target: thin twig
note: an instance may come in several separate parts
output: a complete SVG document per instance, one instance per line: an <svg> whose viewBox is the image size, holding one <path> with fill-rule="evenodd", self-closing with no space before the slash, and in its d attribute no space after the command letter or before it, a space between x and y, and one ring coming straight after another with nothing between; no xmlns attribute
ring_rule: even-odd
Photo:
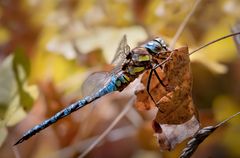
<svg viewBox="0 0 240 158"><path fill-rule="evenodd" d="M61 156L61 158L66 158L70 157L76 153L82 152L97 139L100 135L98 135L85 139L70 146L68 146L49 155L48 157L50 158L54 158L59 157L60 154ZM116 129L114 129L107 135L106 140L110 142L118 141L119 140L124 138L128 138L134 135L136 131L134 127L132 125L128 125L128 126L121 127ZM103 141L104 143L104 140Z"/></svg>
<svg viewBox="0 0 240 158"><path fill-rule="evenodd" d="M232 33L217 39L210 42L206 44L205 44L202 46L198 48L190 53L188 54L190 55L208 46L212 44L227 38L238 35L240 34L240 32L235 32L237 33Z"/></svg>
<svg viewBox="0 0 240 158"><path fill-rule="evenodd" d="M179 27L176 33L175 34L175 35L172 40L170 44L170 49L174 49L174 47L176 43L176 42L180 36L187 24L190 18L191 18L200 2L202 1L200 0L196 0L191 10L185 18Z"/></svg>
<svg viewBox="0 0 240 158"><path fill-rule="evenodd" d="M136 98L137 97L132 97L128 103L125 107L121 112L109 126L94 142L78 157L81 158L82 158L86 156L99 142L103 140L106 136L114 127L125 115L130 109L132 106Z"/></svg>
<svg viewBox="0 0 240 158"><path fill-rule="evenodd" d="M237 112L237 113L226 119L218 124L214 126L208 126L201 129L196 133L192 139L188 141L187 145L183 150L180 156L178 157L183 158L190 158L192 155L197 149L200 144L211 134L218 128L234 117L240 114L240 112Z"/></svg>

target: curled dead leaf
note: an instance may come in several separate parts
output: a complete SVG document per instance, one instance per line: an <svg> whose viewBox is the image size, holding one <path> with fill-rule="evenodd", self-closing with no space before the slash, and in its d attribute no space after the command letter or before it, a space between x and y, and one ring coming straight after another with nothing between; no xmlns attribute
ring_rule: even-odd
<svg viewBox="0 0 240 158"><path fill-rule="evenodd" d="M170 124L163 124L159 125L157 122L153 121L153 127L155 130L155 135L161 148L161 150L169 150L169 151L175 148L176 145L181 142L195 134L198 131L199 127L199 122L195 116L193 116L190 120L184 123L178 125ZM161 130L159 128L160 126Z"/></svg>
<svg viewBox="0 0 240 158"><path fill-rule="evenodd" d="M156 76L153 75L152 81L150 87L150 92L155 100L160 104L157 105L158 111L156 117L153 122L153 128L156 134L161 149L166 150L170 150L174 149L175 145L192 136L197 132L200 126L199 124L197 111L193 103L191 91L192 89L192 77L190 67L190 61L188 53L188 47L181 47L183 48L175 49L172 53L172 59L164 65L163 65L162 69L158 70L157 71L165 86L162 86L159 82ZM136 104L137 108L144 109L148 109L154 106L154 103L152 102L145 89L136 92L137 98ZM142 83L146 85L148 74L149 73L145 73L142 79Z"/></svg>

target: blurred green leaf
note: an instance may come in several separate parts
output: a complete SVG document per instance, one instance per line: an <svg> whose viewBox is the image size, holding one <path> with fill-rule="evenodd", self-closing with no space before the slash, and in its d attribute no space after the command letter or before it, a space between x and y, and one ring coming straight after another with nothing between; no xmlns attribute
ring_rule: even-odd
<svg viewBox="0 0 240 158"><path fill-rule="evenodd" d="M0 82L0 114L0 118L3 119L8 107L8 105L12 98L15 94L17 89L16 86L16 84L14 80L14 75L11 68L11 65L13 57L14 56L10 56L6 58L0 66L0 75L1 73Z"/></svg>
<svg viewBox="0 0 240 158"><path fill-rule="evenodd" d="M0 120L0 146L1 146L6 138L8 133L6 127L1 124L3 124Z"/></svg>
<svg viewBox="0 0 240 158"><path fill-rule="evenodd" d="M27 83L27 79L29 75L30 69L30 63L28 58L24 54L23 50L18 49L15 54L12 54L7 57L0 66L0 72L1 76L0 81L0 116L1 120L0 123L0 132L2 133L0 136L0 143L3 142L7 134L6 126L13 126L24 118L26 114L25 112L30 110L37 96L38 92L36 86L29 86Z"/></svg>
<svg viewBox="0 0 240 158"><path fill-rule="evenodd" d="M20 103L26 111L29 111L32 106L34 101L32 97L25 91L24 86L23 88L24 83L29 75L30 69L30 63L28 59L24 54L24 51L20 48L18 48L15 52L12 65L13 67L14 74L15 76L15 80L17 84L18 90L18 92L20 96Z"/></svg>
<svg viewBox="0 0 240 158"><path fill-rule="evenodd" d="M18 78L19 74L18 70L17 72L17 67L19 66L23 67L24 73L25 73L25 77L29 76L30 70L30 64L29 59L25 56L24 51L22 48L17 48L14 53L13 64L13 69L16 75L17 75L16 78Z"/></svg>
<svg viewBox="0 0 240 158"><path fill-rule="evenodd" d="M5 28L4 27L0 27L0 44L2 44L6 42L10 39L10 35L9 31Z"/></svg>

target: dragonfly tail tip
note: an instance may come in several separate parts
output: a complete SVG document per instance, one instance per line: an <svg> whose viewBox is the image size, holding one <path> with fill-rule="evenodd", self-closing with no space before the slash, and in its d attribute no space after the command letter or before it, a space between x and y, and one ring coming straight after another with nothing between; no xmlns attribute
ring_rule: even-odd
<svg viewBox="0 0 240 158"><path fill-rule="evenodd" d="M22 138L18 140L13 146L15 146L23 142L25 140Z"/></svg>

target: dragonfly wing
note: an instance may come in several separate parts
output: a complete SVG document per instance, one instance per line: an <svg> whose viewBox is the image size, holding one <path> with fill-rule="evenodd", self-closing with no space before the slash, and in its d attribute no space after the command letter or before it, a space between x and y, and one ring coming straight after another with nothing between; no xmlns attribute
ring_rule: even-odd
<svg viewBox="0 0 240 158"><path fill-rule="evenodd" d="M124 35L121 41L120 42L120 43L113 59L111 63L111 64L115 65L119 65L123 63L124 61L125 59L126 61L126 57L130 51L130 48L128 44L127 45L127 40L126 35Z"/></svg>
<svg viewBox="0 0 240 158"><path fill-rule="evenodd" d="M106 85L111 79L111 73L107 72L96 72L91 74L90 74L87 79L83 82L81 90L82 90L82 94L85 98L85 96L89 96L95 93Z"/></svg>

